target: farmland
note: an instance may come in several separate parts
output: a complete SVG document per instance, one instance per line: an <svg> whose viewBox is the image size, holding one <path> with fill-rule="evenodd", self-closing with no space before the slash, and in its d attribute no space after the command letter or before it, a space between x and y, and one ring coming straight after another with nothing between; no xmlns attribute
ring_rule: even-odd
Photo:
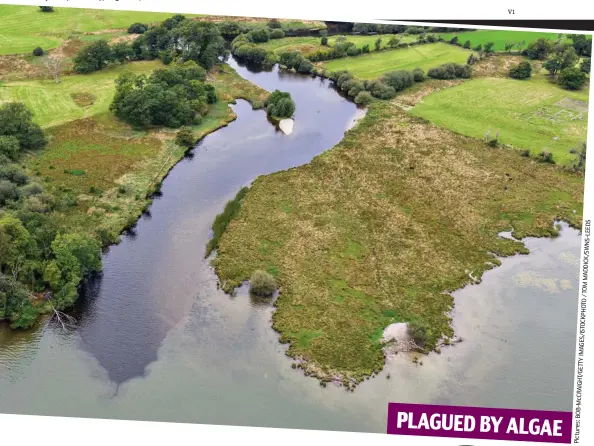
<svg viewBox="0 0 594 446"><path fill-rule="evenodd" d="M278 54L287 51L297 51L305 55L320 50L322 51L329 48L321 45L321 37L286 37L281 39L272 39L267 42L258 45L269 51L273 51ZM368 44L371 52L375 50L374 43L378 38L382 38L381 48L386 48L389 40L396 35L393 34L382 34L380 35L367 36L361 35L354 35L342 36L348 41L354 43L356 47L360 48ZM408 35L398 35L396 36L402 38L401 43L406 43L416 41L416 36ZM328 36L328 45L332 47L340 36Z"/></svg>
<svg viewBox="0 0 594 446"><path fill-rule="evenodd" d="M35 122L44 127L52 126L74 120L92 116L107 112L115 90L115 80L120 73L128 71L139 73L148 73L162 65L159 61L143 61L130 64L121 65L87 75L77 75L63 76L61 82L57 83L52 80L37 80L8 82L4 83L0 89L0 102L16 101L22 102L33 112ZM77 103L76 99L84 94L89 95L87 103Z"/></svg>
<svg viewBox="0 0 594 446"><path fill-rule="evenodd" d="M162 21L170 17L170 13L162 13L138 11L122 11L91 9L67 8L56 8L52 13L44 13L36 6L0 5L0 54L14 54L29 53L37 46L47 49L55 48L72 36L92 32L124 28L135 22L150 23ZM25 23L27 32L22 32Z"/></svg>
<svg viewBox="0 0 594 446"><path fill-rule="evenodd" d="M374 79L389 71L398 70L410 70L419 67L425 70L449 62L464 64L471 52L461 48L443 43L434 43L393 50L390 50L353 57L333 60L322 64L325 69L331 71L347 70L361 79Z"/></svg>
<svg viewBox="0 0 594 446"><path fill-rule="evenodd" d="M474 31L451 33L435 33L446 41L448 41L457 35L459 43L463 44L468 39L471 43L471 49L479 45L484 45L489 42L494 42L493 49L496 51L504 51L506 42L524 42L528 44L540 38L544 38L552 40L557 40L560 34L556 33L538 32L509 30L478 30Z"/></svg>
<svg viewBox="0 0 594 446"><path fill-rule="evenodd" d="M561 164L567 164L575 158L568 150L578 147L586 139L588 110L588 88L577 92L565 90L549 82L545 75L540 74L527 81L521 81L508 78L488 78L474 79L461 84L429 95L410 112L415 115L422 117L455 132L481 139L489 132L493 138L499 131L501 143L530 150L534 155L544 150L553 153L554 159Z"/></svg>

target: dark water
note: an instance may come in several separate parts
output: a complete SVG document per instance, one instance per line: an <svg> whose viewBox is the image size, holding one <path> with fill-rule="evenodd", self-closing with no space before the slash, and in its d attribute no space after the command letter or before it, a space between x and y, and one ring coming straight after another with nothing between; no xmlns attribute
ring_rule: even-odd
<svg viewBox="0 0 594 446"><path fill-rule="evenodd" d="M360 112L328 86L327 81L273 71L255 73L230 61L241 75L268 90L290 91L297 105L293 134L285 136L269 124L264 111L255 111L243 100L233 107L239 119L207 137L194 149L193 156L180 162L163 182L162 193L138 225L105 255L103 276L89 284L79 310L80 328L69 334L47 326L28 333L11 332L0 325L0 412L319 429L383 432L388 401L477 405L557 410L570 410L571 400L580 238L578 232L565 227L558 239L530 239L526 242L533 254L505 259L502 266L486 273L481 285L470 286L456 293L455 329L466 341L423 359L423 366L413 365L403 354L389 360L385 370L378 378L364 382L353 394L333 386L321 389L316 381L293 369L270 325L271 303L254 300L241 291L233 298L216 289L216 278L203 255L213 219L242 186L249 184L256 176L300 165L337 143Z"/></svg>

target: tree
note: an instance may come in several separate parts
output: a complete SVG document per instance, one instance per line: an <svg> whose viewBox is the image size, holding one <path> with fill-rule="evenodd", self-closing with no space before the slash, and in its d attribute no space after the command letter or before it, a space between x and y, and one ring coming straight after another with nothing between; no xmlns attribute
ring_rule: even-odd
<svg viewBox="0 0 594 446"><path fill-rule="evenodd" d="M580 150L575 149L575 148L570 150L570 154L571 153L577 156L572 166L573 170L585 171L586 155L586 141L581 144Z"/></svg>
<svg viewBox="0 0 594 446"><path fill-rule="evenodd" d="M585 35L569 35L568 37L572 40L574 49L579 56L586 57L591 57L592 42L592 38Z"/></svg>
<svg viewBox="0 0 594 446"><path fill-rule="evenodd" d="M404 70L395 71L389 72L383 75L381 79L385 84L395 89L396 92L401 91L413 85L414 81L414 77L412 72Z"/></svg>
<svg viewBox="0 0 594 446"><path fill-rule="evenodd" d="M472 48L471 47L471 43L470 40L469 40L465 41L465 42L463 46L463 48L468 49Z"/></svg>
<svg viewBox="0 0 594 446"><path fill-rule="evenodd" d="M381 48L382 39L381 38L377 38L374 43L375 51L379 51Z"/></svg>
<svg viewBox="0 0 594 446"><path fill-rule="evenodd" d="M504 51L510 53L512 49L513 49L516 44L515 42L507 41L506 41L504 45Z"/></svg>
<svg viewBox="0 0 594 446"><path fill-rule="evenodd" d="M554 49L554 43L548 39L544 38L540 38L535 41L529 44L527 48L523 52L528 58L532 59L545 60L548 56Z"/></svg>
<svg viewBox="0 0 594 446"><path fill-rule="evenodd" d="M568 89L576 90L581 88L585 84L586 78L586 74L579 69L575 67L567 68L560 71L558 78L558 83L564 87Z"/></svg>
<svg viewBox="0 0 594 446"><path fill-rule="evenodd" d="M51 6L39 6L41 12L54 12L54 8Z"/></svg>
<svg viewBox="0 0 594 446"><path fill-rule="evenodd" d="M395 48L400 44L402 37L398 36L394 36L390 38L387 44L390 48Z"/></svg>
<svg viewBox="0 0 594 446"><path fill-rule="evenodd" d="M268 23L268 27L272 29L279 29L283 26L282 25L278 19L271 19Z"/></svg>
<svg viewBox="0 0 594 446"><path fill-rule="evenodd" d="M515 47L519 50L518 51L522 52L526 45L526 41L524 40L522 41L518 41L520 42L515 43Z"/></svg>
<svg viewBox="0 0 594 446"><path fill-rule="evenodd" d="M270 36L271 39L280 39L285 37L285 32L281 29L275 29L271 31Z"/></svg>
<svg viewBox="0 0 594 446"><path fill-rule="evenodd" d="M60 70L63 63L65 59L59 55L53 54L47 57L46 57L44 61L44 65L50 76L54 78L56 83L60 83Z"/></svg>
<svg viewBox="0 0 594 446"><path fill-rule="evenodd" d="M188 127L184 126L177 132L175 140L176 144L182 147L188 148L193 146L196 142L196 136L194 132Z"/></svg>
<svg viewBox="0 0 594 446"><path fill-rule="evenodd" d="M415 82L421 82L425 80L425 76L424 72L421 68L417 67L412 72L414 79Z"/></svg>
<svg viewBox="0 0 594 446"><path fill-rule="evenodd" d="M591 68L591 58L584 58L581 63L580 66L580 70L586 74L590 74Z"/></svg>
<svg viewBox="0 0 594 446"><path fill-rule="evenodd" d="M10 102L0 105L0 135L13 136L18 139L21 150L41 149L47 145L47 141L41 127L32 121L32 113L28 110L24 104L15 102Z"/></svg>
<svg viewBox="0 0 594 446"><path fill-rule="evenodd" d="M356 95L354 100L356 104L361 105L367 105L373 100L372 94L366 91L361 91Z"/></svg>
<svg viewBox="0 0 594 446"><path fill-rule="evenodd" d="M278 118L290 118L294 114L295 110L295 104L291 98L290 93L275 90L269 97L266 103L267 109L268 114L273 117Z"/></svg>
<svg viewBox="0 0 594 446"><path fill-rule="evenodd" d="M137 22L129 26L129 27L127 31L129 34L144 34L149 28L148 24L144 24Z"/></svg>
<svg viewBox="0 0 594 446"><path fill-rule="evenodd" d="M98 40L82 48L74 59L74 70L80 73L89 73L103 69L112 61L112 51L106 40Z"/></svg>
<svg viewBox="0 0 594 446"><path fill-rule="evenodd" d="M131 46L126 42L121 42L114 44L111 48L111 59L113 62L124 63L129 60L133 57L134 53Z"/></svg>
<svg viewBox="0 0 594 446"><path fill-rule="evenodd" d="M493 45L494 47L494 42L487 42L484 47L484 51L486 54L490 54L494 52Z"/></svg>
<svg viewBox="0 0 594 446"><path fill-rule="evenodd" d="M526 61L523 61L509 69L509 77L516 79L525 79L530 78L531 74L532 68L530 63Z"/></svg>
<svg viewBox="0 0 594 446"><path fill-rule="evenodd" d="M324 46L328 46L328 37L326 36L322 36L321 39L321 45Z"/></svg>
<svg viewBox="0 0 594 446"><path fill-rule="evenodd" d="M270 32L265 28L256 28L248 33L248 37L250 41L256 43L260 43L267 42L270 38Z"/></svg>

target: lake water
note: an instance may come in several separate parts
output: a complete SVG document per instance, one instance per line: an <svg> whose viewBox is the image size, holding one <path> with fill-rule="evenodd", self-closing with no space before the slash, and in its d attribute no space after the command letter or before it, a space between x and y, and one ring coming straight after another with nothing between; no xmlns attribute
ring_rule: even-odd
<svg viewBox="0 0 594 446"><path fill-rule="evenodd" d="M80 326L70 333L45 325L26 333L12 331L0 324L0 412L14 413L377 432L384 432L388 401L557 410L571 410L580 235L566 225L557 239L526 239L531 255L506 258L501 266L484 274L482 283L455 292L454 327L464 342L422 358L423 366L416 365L401 354L389 360L382 374L361 384L353 394L335 386L320 388L318 381L293 368L271 325L272 305L251 298L242 290L233 298L216 289L216 277L203 255L213 219L242 186L249 184L256 176L301 165L338 143L346 130L363 113L329 86L327 80L274 71L254 72L230 59L230 63L244 77L270 91L277 89L290 92L297 106L293 131L287 136L269 124L264 111L255 111L243 100L233 107L239 119L202 140L189 157L181 161L164 181L161 194L135 228L105 255L103 276L89 283L76 311Z"/></svg>

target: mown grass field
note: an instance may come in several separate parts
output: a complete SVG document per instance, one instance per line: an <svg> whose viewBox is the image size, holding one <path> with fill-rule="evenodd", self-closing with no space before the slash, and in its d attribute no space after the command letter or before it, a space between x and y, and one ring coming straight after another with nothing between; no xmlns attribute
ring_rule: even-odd
<svg viewBox="0 0 594 446"><path fill-rule="evenodd" d="M382 369L384 362L380 340L383 330L393 322L415 322L428 328L428 348L434 347L438 338L453 336L448 313L454 303L450 292L470 282L469 273L476 277L500 262L490 254L509 255L527 250L522 243L498 237L499 231L515 228L515 236L556 234L553 222L558 217L580 227L583 198L583 178L557 167L521 157L514 149L494 149L475 139L461 136L415 117L386 102L373 102L366 117L336 146L304 166L257 178L246 197L238 214L222 236L214 266L223 284L238 286L258 268L275 274L281 290L273 317L274 328L280 332L282 342L290 342L288 355L305 362L307 371L326 381L341 375L347 387Z"/></svg>
<svg viewBox="0 0 594 446"><path fill-rule="evenodd" d="M500 142L524 149L530 149L534 155L543 150L553 153L555 162L562 164L570 164L576 156L569 153L570 149L579 147L586 140L587 130L589 88L579 91L566 90L550 82L544 74L538 74L529 80L524 81L507 78L482 78L472 79L455 86L428 95L410 111L413 115L422 117L455 132L481 139L490 130L491 139L500 131Z"/></svg>
<svg viewBox="0 0 594 446"><path fill-rule="evenodd" d="M432 43L403 48L332 60L321 64L325 69L331 71L347 70L360 79L374 79L389 71L398 70L410 70L419 67L425 70L450 62L465 64L471 52L456 46L443 43Z"/></svg>
<svg viewBox="0 0 594 446"><path fill-rule="evenodd" d="M62 76L61 82L57 84L52 80L38 80L7 82L0 84L0 102L16 101L24 103L34 114L34 121L44 127L52 126L74 120L105 113L108 109L115 91L115 80L122 72L131 71L147 74L163 64L158 61L143 61L116 66L87 75L76 75ZM93 96L93 105L83 106L76 103L76 97L84 92Z"/></svg>
<svg viewBox="0 0 594 446"><path fill-rule="evenodd" d="M269 51L273 51L278 54L287 51L297 51L305 55L319 50L322 51L328 50L327 46L321 46L321 37L287 37L280 39L272 39L264 43L258 44ZM387 48L387 42L395 35L391 34L381 34L383 35L367 36L351 35L345 36L347 41L353 42L359 49L368 43L371 52L375 50L374 44L377 38L382 38L381 48ZM416 36L408 35L402 35L401 43L404 43L416 41ZM333 46L339 36L330 36L328 39L328 45Z"/></svg>
<svg viewBox="0 0 594 446"><path fill-rule="evenodd" d="M557 40L559 33L538 32L507 30L477 30L473 31L450 33L435 33L445 40L449 40L458 35L458 42L462 44L468 39L471 43L471 48L475 48L478 44L484 45L489 42L494 42L494 51L504 51L506 42L520 42L524 41L528 44L540 38L545 38L553 40ZM515 47L513 51L518 51Z"/></svg>
<svg viewBox="0 0 594 446"><path fill-rule="evenodd" d="M55 7L54 12L50 13L41 12L38 6L0 5L0 54L13 54L30 53L35 47L40 46L45 50L57 47L61 43L73 35L97 31L124 28L135 22L150 23L163 21L174 14L140 11L124 11ZM188 13L188 17L193 15Z"/></svg>
<svg viewBox="0 0 594 446"><path fill-rule="evenodd" d="M46 189L55 190L59 198L72 200L76 203L65 211L56 213L55 217L62 227L87 232L105 231L114 239L128 224L133 224L149 201L148 196L157 186L163 177L184 154L185 149L174 144L175 129L154 129L147 131L134 131L127 125L115 119L105 108L97 108L93 114L78 120L72 113L70 121L48 128L50 143L47 149L37 153L31 153L26 161L27 169ZM211 72L209 76L217 91L219 101L212 105L208 113L199 125L192 126L198 139L232 121L236 117L228 104L239 98L248 100L256 107L261 107L269 93L243 79L226 64ZM40 106L39 115L48 116L53 109L50 101L44 101ZM112 100L114 89L105 88L101 93L106 107ZM134 62L127 66L138 71L149 71L149 65ZM111 72L112 85L117 73ZM32 92L37 92L37 87L32 87Z"/></svg>

